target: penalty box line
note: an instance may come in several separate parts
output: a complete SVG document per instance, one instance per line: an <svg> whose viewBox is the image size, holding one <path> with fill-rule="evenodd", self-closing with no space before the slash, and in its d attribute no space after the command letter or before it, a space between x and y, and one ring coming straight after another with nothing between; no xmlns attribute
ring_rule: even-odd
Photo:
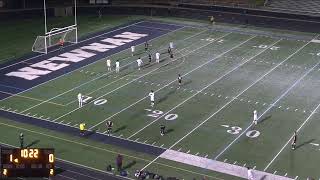
<svg viewBox="0 0 320 180"><path fill-rule="evenodd" d="M89 128L89 130L91 130L96 127L108 120L119 114L124 111L138 103L142 101L149 96L146 96L144 97L132 104L124 108L116 113L115 113L104 120ZM231 34L232 33L228 33L224 35L207 44L196 49L192 51L187 54L183 55L186 56L197 50L209 45L218 40L227 36ZM207 64L213 61L215 59L211 59L213 60L208 61L205 63L195 68L188 72L184 75L181 76L183 77L198 69ZM154 92L157 92L166 87L175 82L177 80L174 80L163 86L159 89Z"/></svg>
<svg viewBox="0 0 320 180"><path fill-rule="evenodd" d="M245 61L239 64L234 68L228 71L223 75L219 77L219 78L212 82L211 83L200 90L198 91L194 94L183 101L182 102L171 109L156 119L148 124L146 126L139 130L135 133L128 137L129 139L133 137L139 133L143 130L151 125L169 113L182 105L200 93L211 86L225 77L245 64L250 61L254 58L258 56L267 50L271 47L278 43L278 42L282 40L278 40L273 43L266 48L255 55L249 58ZM231 51L236 48L234 48L230 50L229 51L222 54L217 57L218 58L222 57L223 55ZM254 37L256 37L255 35Z"/></svg>
<svg viewBox="0 0 320 180"><path fill-rule="evenodd" d="M96 80L107 75L108 75L115 71L113 69L111 72L105 73L100 76L97 77L71 89L51 98L45 101L49 101L58 97L62 95L72 91L80 87ZM84 68L90 65L92 65L101 61L105 59L104 58L97 61L95 61L87 65L76 69L70 72L58 77L40 84L31 88L26 90L16 94L19 94L25 92L43 84L47 83L60 77L62 77L75 71L81 68ZM159 38L167 35L170 33L176 32L177 31L183 28L183 27L179 29L177 29L168 33L164 34L160 36L154 37L156 38L151 39L152 41ZM22 111L22 113L40 105L44 103L40 103L36 105L26 109ZM131 61L133 62L128 63L123 66L119 67L122 68L123 68L130 65L134 63L136 61ZM124 51L128 50L129 49L125 49L123 50L118 52L111 55L113 56L117 54L121 53ZM125 60L131 57L126 57L128 58L122 59ZM141 45L144 43L141 43L137 45ZM7 98L3 99L4 100ZM1 99L0 101L2 101Z"/></svg>
<svg viewBox="0 0 320 180"><path fill-rule="evenodd" d="M103 97L123 87L127 85L144 77L145 76L146 76L156 71L157 70L158 70L164 66L165 66L173 62L174 61L171 61L167 63L151 71L150 71L147 73L137 78L136 78L129 82L109 92L95 99L103 98L101 97ZM202 46L201 46L198 48L191 51L187 54L186 53L183 57L188 55L197 50L209 45L210 44L214 42L211 42L206 44ZM65 116L78 110L82 108L77 108L57 118L56 120L60 119ZM99 123L90 128L88 129L91 130L98 125L99 125ZM226 36L231 33L229 33L219 38L222 38ZM105 120L101 122L102 124ZM174 82L173 80L171 83ZM86 106L85 104L83 107Z"/></svg>

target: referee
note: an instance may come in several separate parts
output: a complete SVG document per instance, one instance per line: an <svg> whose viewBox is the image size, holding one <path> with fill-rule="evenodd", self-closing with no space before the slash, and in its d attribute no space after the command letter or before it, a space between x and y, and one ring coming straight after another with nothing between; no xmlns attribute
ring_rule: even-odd
<svg viewBox="0 0 320 180"><path fill-rule="evenodd" d="M82 137L84 135L85 129L85 123L81 123L79 126L80 134Z"/></svg>
<svg viewBox="0 0 320 180"><path fill-rule="evenodd" d="M108 120L106 124L107 128L107 134L109 137L112 132L113 122L109 120L109 122Z"/></svg>

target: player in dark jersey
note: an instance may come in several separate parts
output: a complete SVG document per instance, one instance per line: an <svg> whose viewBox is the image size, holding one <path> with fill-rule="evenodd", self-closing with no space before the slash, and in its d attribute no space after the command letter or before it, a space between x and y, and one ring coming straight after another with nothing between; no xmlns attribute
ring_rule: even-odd
<svg viewBox="0 0 320 180"><path fill-rule="evenodd" d="M182 78L180 74L178 74L178 85L179 83L178 90L181 86L182 82Z"/></svg>
<svg viewBox="0 0 320 180"><path fill-rule="evenodd" d="M20 148L24 148L24 137L23 133L20 133L19 137L20 141Z"/></svg>
<svg viewBox="0 0 320 180"><path fill-rule="evenodd" d="M170 46L168 48L168 54L171 54L172 52L172 50Z"/></svg>
<svg viewBox="0 0 320 180"><path fill-rule="evenodd" d="M108 120L106 124L107 128L107 134L109 137L112 132L113 122L109 120L109 122Z"/></svg>
<svg viewBox="0 0 320 180"><path fill-rule="evenodd" d="M165 133L165 126L164 125L160 125L160 133L162 137Z"/></svg>
<svg viewBox="0 0 320 180"><path fill-rule="evenodd" d="M144 45L145 47L145 51L147 51L149 47L149 44L147 40Z"/></svg>
<svg viewBox="0 0 320 180"><path fill-rule="evenodd" d="M148 54L149 62L150 63L151 63L152 57L150 53Z"/></svg>
<svg viewBox="0 0 320 180"><path fill-rule="evenodd" d="M291 147L292 150L295 150L296 146L297 138L297 134L295 130L292 140Z"/></svg>

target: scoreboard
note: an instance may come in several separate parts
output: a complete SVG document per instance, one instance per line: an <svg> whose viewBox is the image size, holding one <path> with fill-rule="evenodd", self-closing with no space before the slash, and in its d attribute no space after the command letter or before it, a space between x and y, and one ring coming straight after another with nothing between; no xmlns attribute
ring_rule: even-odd
<svg viewBox="0 0 320 180"><path fill-rule="evenodd" d="M11 177L45 177L54 176L55 172L55 162L54 149L30 148L25 149L11 148L0 148L0 167L1 173L0 178Z"/></svg>

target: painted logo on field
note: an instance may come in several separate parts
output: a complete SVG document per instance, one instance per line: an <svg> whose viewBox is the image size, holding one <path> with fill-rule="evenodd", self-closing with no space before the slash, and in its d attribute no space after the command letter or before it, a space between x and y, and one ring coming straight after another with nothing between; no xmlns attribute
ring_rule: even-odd
<svg viewBox="0 0 320 180"><path fill-rule="evenodd" d="M21 78L27 80L34 80L43 76L45 76L55 71L60 70L69 66L74 63L78 63L87 59L95 56L99 54L124 45L128 43L132 42L144 37L148 36L148 34L144 34L129 32L127 31L112 37L106 38L94 43L88 44L76 49L61 54L27 66L21 68L15 71L5 74L6 76L15 77Z"/></svg>

